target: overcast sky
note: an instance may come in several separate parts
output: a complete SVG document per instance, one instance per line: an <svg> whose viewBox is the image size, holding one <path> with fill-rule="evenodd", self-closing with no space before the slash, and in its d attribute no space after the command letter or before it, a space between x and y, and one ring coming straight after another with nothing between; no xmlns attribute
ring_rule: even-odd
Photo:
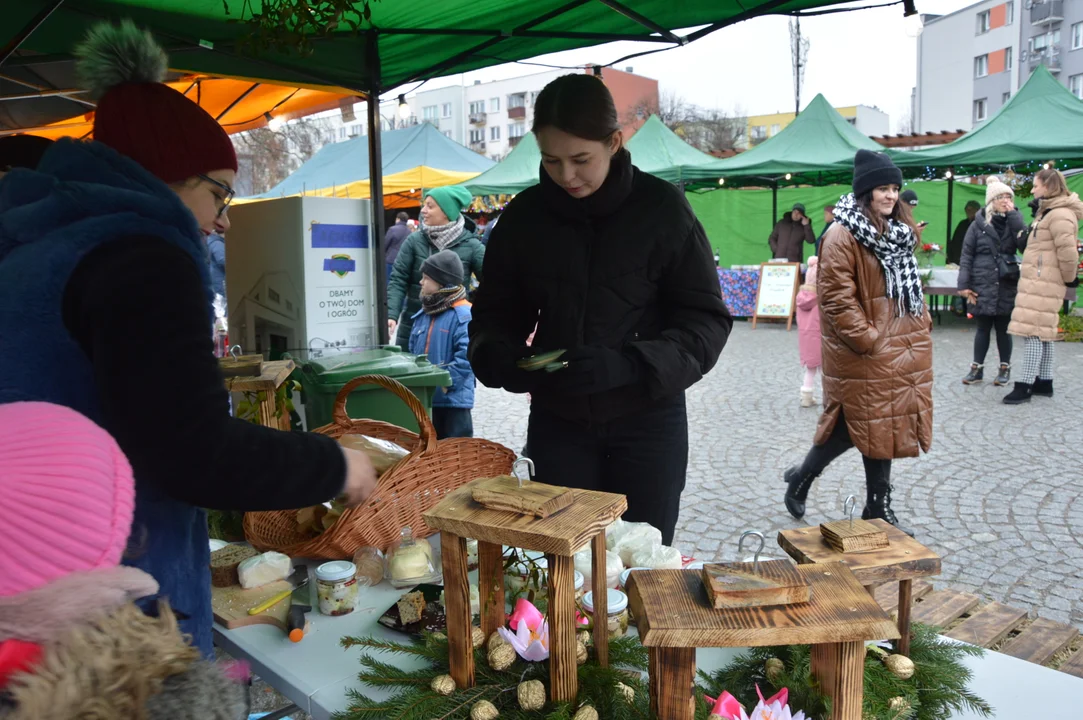
<svg viewBox="0 0 1083 720"><path fill-rule="evenodd" d="M697 105L754 115L793 110L794 99L787 16L766 16L726 28L686 46L621 63L618 67L633 66L635 73L658 79L662 92L672 92ZM802 19L802 33L811 41L801 106L820 92L836 107L863 104L878 107L890 115L893 133L901 116L908 111L916 74L916 39L921 27L918 17L903 18L901 5ZM545 56L536 61L564 66L581 66L588 63L606 64L629 54L657 46L645 43L615 43ZM521 64L509 64L430 81L423 89L508 78L545 69ZM974 4L974 0L915 0L919 13L945 14ZM874 4L879 0L869 0L863 4Z"/></svg>

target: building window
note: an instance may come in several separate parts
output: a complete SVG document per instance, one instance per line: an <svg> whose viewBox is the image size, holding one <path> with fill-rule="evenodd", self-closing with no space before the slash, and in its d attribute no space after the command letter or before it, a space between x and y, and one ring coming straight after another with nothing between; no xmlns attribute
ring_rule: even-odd
<svg viewBox="0 0 1083 720"><path fill-rule="evenodd" d="M485 134L483 129L479 130L470 130L469 135L469 142L472 144L484 142L485 138Z"/></svg>
<svg viewBox="0 0 1083 720"><path fill-rule="evenodd" d="M856 122L857 118L855 117L851 117L853 118L846 118L847 123L851 125L856 127Z"/></svg>
<svg viewBox="0 0 1083 720"><path fill-rule="evenodd" d="M1013 66L1013 47L1009 47L1005 49L1005 70L1011 70Z"/></svg>
<svg viewBox="0 0 1083 720"><path fill-rule="evenodd" d="M452 136L452 131L448 130L443 133L445 136L446 137L450 139Z"/></svg>
<svg viewBox="0 0 1083 720"><path fill-rule="evenodd" d="M1007 103L1010 100L1011 96L1011 92L1009 91L1005 91L1002 95L1002 105Z"/></svg>
<svg viewBox="0 0 1083 720"><path fill-rule="evenodd" d="M501 107L500 102L500 98L493 98L489 101L491 112L499 112Z"/></svg>
<svg viewBox="0 0 1083 720"><path fill-rule="evenodd" d="M480 113L485 113L485 101L476 101L469 104L469 114L473 115Z"/></svg>
<svg viewBox="0 0 1083 720"><path fill-rule="evenodd" d="M773 136L779 133L780 131L780 125L778 124L773 124L771 127L770 131L770 135Z"/></svg>
<svg viewBox="0 0 1083 720"><path fill-rule="evenodd" d="M500 126L492 126L490 129L490 140L495 141L500 140Z"/></svg>
<svg viewBox="0 0 1083 720"><path fill-rule="evenodd" d="M974 122L977 123L986 120L987 116L987 99L985 98L974 100L973 106Z"/></svg>
<svg viewBox="0 0 1083 720"><path fill-rule="evenodd" d="M514 108L526 107L526 93L519 93L517 94L509 95L508 100L508 105L509 109Z"/></svg>
<svg viewBox="0 0 1083 720"><path fill-rule="evenodd" d="M343 126L338 128L338 139L342 140L347 138L347 130L345 126Z"/></svg>
<svg viewBox="0 0 1083 720"><path fill-rule="evenodd" d="M442 106L442 113L441 117L446 119L452 116L452 103L444 103Z"/></svg>
<svg viewBox="0 0 1083 720"><path fill-rule="evenodd" d="M513 124L508 126L508 131L509 138L522 138L525 134L525 125L521 124Z"/></svg>
<svg viewBox="0 0 1083 720"><path fill-rule="evenodd" d="M751 144L755 145L767 138L767 126L757 125L750 127L749 134Z"/></svg>
<svg viewBox="0 0 1083 720"><path fill-rule="evenodd" d="M349 133L351 137L359 136L361 133L361 124L354 124L350 126Z"/></svg>
<svg viewBox="0 0 1083 720"><path fill-rule="evenodd" d="M532 91L530 95L529 103L532 108L535 104L539 91Z"/></svg>
<svg viewBox="0 0 1083 720"><path fill-rule="evenodd" d="M975 78L981 78L988 75L988 54L979 56L974 59L974 74Z"/></svg>
<svg viewBox="0 0 1083 720"><path fill-rule="evenodd" d="M429 106L424 106L422 109L422 119L425 121L435 121L437 118L437 111L438 109L436 105Z"/></svg>
<svg viewBox="0 0 1083 720"><path fill-rule="evenodd" d="M1010 1L1005 4L1006 16L1005 24L1010 25L1014 23L1014 12L1015 6L1014 1Z"/></svg>
<svg viewBox="0 0 1083 720"><path fill-rule="evenodd" d="M1071 49L1074 50L1083 48L1083 22L1076 23L1071 26Z"/></svg>
<svg viewBox="0 0 1083 720"><path fill-rule="evenodd" d="M1029 47L1032 52L1039 52L1049 47L1059 45L1060 41L1060 29L1052 32L1048 32L1031 38L1028 42Z"/></svg>
<svg viewBox="0 0 1083 720"><path fill-rule="evenodd" d="M1083 75L1078 74L1069 77L1068 82L1068 89L1078 98L1083 99Z"/></svg>
<svg viewBox="0 0 1083 720"><path fill-rule="evenodd" d="M983 34L989 32L991 23L990 22L990 11L985 11L977 14L977 23L976 34Z"/></svg>

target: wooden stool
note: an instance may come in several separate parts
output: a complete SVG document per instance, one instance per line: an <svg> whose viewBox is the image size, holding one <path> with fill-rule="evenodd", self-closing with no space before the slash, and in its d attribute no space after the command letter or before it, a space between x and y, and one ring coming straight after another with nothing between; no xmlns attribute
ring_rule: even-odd
<svg viewBox="0 0 1083 720"><path fill-rule="evenodd" d="M797 566L797 571L811 584L811 602L795 605L729 609L711 609L699 571L667 570L638 571L630 575L627 589L641 639L649 651L649 678L652 714L667 720L692 720L694 713L693 681L695 673L695 647L737 647L811 644L812 671L832 701L831 720L862 720L865 640L899 637L894 624L843 564L820 564Z"/></svg>
<svg viewBox="0 0 1083 720"><path fill-rule="evenodd" d="M472 498L474 481L448 494L440 503L422 517L429 526L440 531L451 675L460 689L475 685L467 572L466 538L477 538L482 629L487 638L505 623L505 611L502 545L545 552L548 564L551 701L574 701L577 696L576 633L573 554L591 542L592 551L592 580L597 608L607 608L605 528L624 513L628 503L623 495L574 489L575 497L573 504L545 518L483 507ZM597 660L605 667L608 661L608 637L607 622L594 622L594 644Z"/></svg>
<svg viewBox="0 0 1083 720"><path fill-rule="evenodd" d="M231 392L241 392L264 393L264 397L260 405L260 424L275 429L288 431L292 428L289 413L284 411L276 417L276 391L285 382L296 367L293 360L263 362L261 375L254 377L234 377L225 379L225 388Z"/></svg>
<svg viewBox="0 0 1083 720"><path fill-rule="evenodd" d="M844 563L871 595L876 585L888 582L899 582L898 628L900 633L899 653L908 657L910 646L912 579L938 575L941 571L941 560L937 554L884 520L875 519L868 521L888 534L889 546L883 549L841 554L825 543L818 526L780 531L777 540L782 549L799 564Z"/></svg>

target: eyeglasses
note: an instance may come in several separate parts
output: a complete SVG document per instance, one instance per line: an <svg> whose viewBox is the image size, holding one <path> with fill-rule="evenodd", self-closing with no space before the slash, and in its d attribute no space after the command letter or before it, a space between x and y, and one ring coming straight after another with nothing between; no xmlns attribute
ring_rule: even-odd
<svg viewBox="0 0 1083 720"><path fill-rule="evenodd" d="M221 217L225 212L235 195L235 191L229 186L206 175L199 174L195 177L217 187L225 193L225 197L221 197L215 194L216 204L218 208L217 217Z"/></svg>

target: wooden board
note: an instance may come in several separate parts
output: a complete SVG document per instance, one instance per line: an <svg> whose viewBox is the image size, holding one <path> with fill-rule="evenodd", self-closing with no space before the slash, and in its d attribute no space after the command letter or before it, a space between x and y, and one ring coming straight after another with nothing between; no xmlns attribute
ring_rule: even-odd
<svg viewBox="0 0 1083 720"><path fill-rule="evenodd" d="M817 526L780 531L777 540L781 548L799 564L840 562L847 565L861 584L866 585L932 576L941 573L941 558L934 552L893 526L880 519L867 521L886 533L890 546L880 550L858 553L841 553L826 544Z"/></svg>
<svg viewBox="0 0 1083 720"><path fill-rule="evenodd" d="M754 563L705 564L702 570L702 579L711 606L717 609L807 603L810 598L810 587L808 582L797 570L796 566L787 560L770 560L759 563L758 573L754 568Z"/></svg>
<svg viewBox="0 0 1083 720"><path fill-rule="evenodd" d="M863 720L864 663L867 649L863 641L851 641L848 642L815 644L811 649L810 656L812 674L825 694L833 700L829 720Z"/></svg>
<svg viewBox="0 0 1083 720"><path fill-rule="evenodd" d="M1083 649L1079 649L1064 662L1060 665L1059 670L1076 677L1083 678Z"/></svg>
<svg viewBox="0 0 1083 720"><path fill-rule="evenodd" d="M756 297L751 326L754 330L759 320L786 320L787 330L791 329L793 318L796 308L796 300L801 278L801 263L762 263L757 285Z"/></svg>
<svg viewBox="0 0 1083 720"><path fill-rule="evenodd" d="M929 594L919 603L914 606L911 621L941 628L945 627L980 604L980 598L974 595L950 590L940 590Z"/></svg>
<svg viewBox="0 0 1083 720"><path fill-rule="evenodd" d="M692 720L695 716L695 702L692 691L696 672L694 648L677 648L651 647L648 651L649 662L648 673L650 700L650 708L652 716L669 720Z"/></svg>
<svg viewBox="0 0 1083 720"><path fill-rule="evenodd" d="M472 485L472 496L475 501L489 509L509 511L524 515L532 515L538 518L545 518L570 506L574 500L574 495L568 488L530 481L523 483L516 477L508 476L480 479Z"/></svg>
<svg viewBox="0 0 1083 720"><path fill-rule="evenodd" d="M226 378L226 389L234 392L267 392L272 393L285 382L296 366L293 360L265 361L262 366L262 373L257 377L248 377Z"/></svg>
<svg viewBox="0 0 1083 720"><path fill-rule="evenodd" d="M820 524L820 531L826 543L837 551L842 553L861 552L886 548L889 544L887 534L879 528L864 520L859 519L851 521L847 520L834 521Z"/></svg>
<svg viewBox="0 0 1083 720"><path fill-rule="evenodd" d="M1006 606L996 602L992 602L944 634L954 639L982 647L989 647L1000 642L1013 630L1020 625L1027 616L1026 611Z"/></svg>
<svg viewBox="0 0 1083 720"><path fill-rule="evenodd" d="M1042 618L1038 618L1026 628L1023 632L1000 649L1004 654L1041 665L1048 663L1055 655L1063 651L1075 638L1079 633L1077 628Z"/></svg>
<svg viewBox="0 0 1083 720"><path fill-rule="evenodd" d="M214 620L228 629L234 629L251 625L268 624L276 626L286 633L287 626L286 621L293 596L288 596L265 611L256 615L248 615L248 610L278 594L291 588L291 584L283 580L246 591L238 585L224 588L212 587L212 608Z"/></svg>
<svg viewBox="0 0 1083 720"><path fill-rule="evenodd" d="M258 377L262 375L263 356L260 354L251 354L249 355L240 355L236 357L230 356L218 359L219 365L224 377L228 378L241 377Z"/></svg>
<svg viewBox="0 0 1083 720"><path fill-rule="evenodd" d="M650 647L742 647L816 643L899 638L898 629L844 565L834 564L797 566L796 570L811 586L811 602L799 605L718 610L710 607L700 572L696 570L643 570L630 574L627 591L643 645Z"/></svg>
<svg viewBox="0 0 1083 720"><path fill-rule="evenodd" d="M883 609L889 614L895 613L898 609L899 591L899 583L892 582L884 584L875 590L874 597ZM934 590L933 585L923 580L915 580L912 584L912 600L916 601Z"/></svg>
<svg viewBox="0 0 1083 720"><path fill-rule="evenodd" d="M571 556L627 510L627 501L624 495L583 490L573 490L574 502L563 511L545 518L538 518L502 510L492 510L481 505L472 498L474 481L448 493L442 501L423 515L423 519L431 528L482 541L540 551L550 554Z"/></svg>

